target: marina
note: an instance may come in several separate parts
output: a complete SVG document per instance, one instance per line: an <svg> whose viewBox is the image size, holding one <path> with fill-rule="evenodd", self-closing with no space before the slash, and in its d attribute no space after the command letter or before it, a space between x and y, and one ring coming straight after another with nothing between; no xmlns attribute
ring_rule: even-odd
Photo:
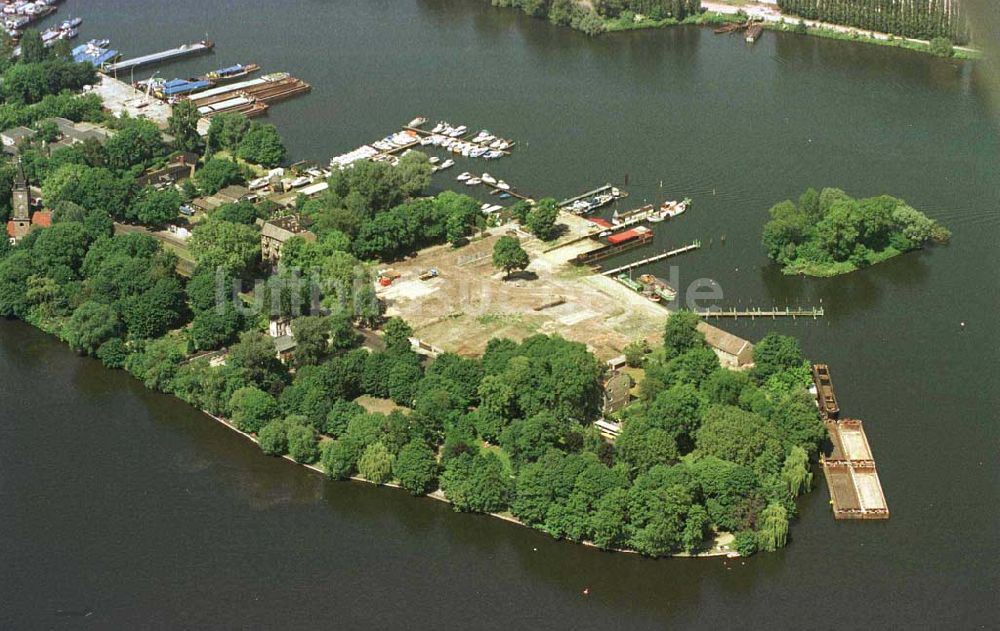
<svg viewBox="0 0 1000 631"><path fill-rule="evenodd" d="M425 117L418 117L405 126L404 130L412 132L419 136L419 141L422 146L433 146L442 148L464 157L493 159L509 155L516 142L508 139L501 138L484 129L473 135L466 124L455 126L443 121L438 123L429 131L422 128L426 121Z"/></svg>
<svg viewBox="0 0 1000 631"><path fill-rule="evenodd" d="M106 70L112 73L131 70L141 67L210 52L214 47L214 43L208 40L202 40L192 44L185 44L178 47L125 60L107 65Z"/></svg>

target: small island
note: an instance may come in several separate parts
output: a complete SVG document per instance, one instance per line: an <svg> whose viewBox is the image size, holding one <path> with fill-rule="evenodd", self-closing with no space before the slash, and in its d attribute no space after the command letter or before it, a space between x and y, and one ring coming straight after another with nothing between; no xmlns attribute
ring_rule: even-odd
<svg viewBox="0 0 1000 631"><path fill-rule="evenodd" d="M769 210L771 219L764 225L762 243L770 258L781 265L784 273L826 277L847 273L882 262L900 254L923 247L926 243L945 243L952 236L949 230L898 198L887 195L856 199L837 188L824 188L821 193L810 187L799 199L798 205L789 200L778 203Z"/></svg>

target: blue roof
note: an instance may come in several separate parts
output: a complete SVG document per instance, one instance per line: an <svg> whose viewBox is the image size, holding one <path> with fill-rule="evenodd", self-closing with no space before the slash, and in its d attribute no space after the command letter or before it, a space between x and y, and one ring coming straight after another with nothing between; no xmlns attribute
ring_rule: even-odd
<svg viewBox="0 0 1000 631"><path fill-rule="evenodd" d="M102 49L98 52L91 53L87 51L87 45L83 45L73 49L73 55L74 61L78 63L89 62L93 65L98 67L118 56L118 51L113 49Z"/></svg>
<svg viewBox="0 0 1000 631"><path fill-rule="evenodd" d="M216 70L215 72L220 75L228 74L240 71L244 68L242 64L238 64L233 66Z"/></svg>
<svg viewBox="0 0 1000 631"><path fill-rule="evenodd" d="M203 80L199 81L193 81L175 80L181 83L167 82L162 90L163 94L168 96L190 92L210 87L213 85L211 82ZM174 85L169 84L174 83Z"/></svg>

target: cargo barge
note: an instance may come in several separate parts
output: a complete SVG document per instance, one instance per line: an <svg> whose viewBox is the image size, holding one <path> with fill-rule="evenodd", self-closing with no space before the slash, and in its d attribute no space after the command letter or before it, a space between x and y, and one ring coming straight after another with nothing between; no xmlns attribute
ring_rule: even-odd
<svg viewBox="0 0 1000 631"><path fill-rule="evenodd" d="M187 44L171 49L125 60L107 65L106 70L113 73L124 71L195 55L209 53L214 47L214 43L208 40L203 40L192 44Z"/></svg>
<svg viewBox="0 0 1000 631"><path fill-rule="evenodd" d="M814 364L812 367L812 374L817 402L820 412L824 419L835 419L838 417L840 410L833 388L828 366L825 364Z"/></svg>

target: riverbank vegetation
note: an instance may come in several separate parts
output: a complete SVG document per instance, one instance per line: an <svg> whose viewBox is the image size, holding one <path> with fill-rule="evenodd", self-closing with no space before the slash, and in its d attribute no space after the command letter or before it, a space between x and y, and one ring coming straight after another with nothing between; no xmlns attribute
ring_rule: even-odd
<svg viewBox="0 0 1000 631"><path fill-rule="evenodd" d="M783 266L784 273L817 276L831 276L846 273L876 264L898 255L921 247L930 242L942 243L949 241L950 231L899 199L886 195L856 200L839 189L827 188L819 192L809 188L800 198L798 205L788 200L778 203L769 210L771 219L764 225L762 242L770 258Z"/></svg>
<svg viewBox="0 0 1000 631"><path fill-rule="evenodd" d="M684 23L709 23L698 21L704 19L700 0L597 0L593 2L581 2L577 0L490 0L493 6L518 8L532 17L547 19L554 24L570 27L591 35L597 35L605 32L669 26Z"/></svg>

